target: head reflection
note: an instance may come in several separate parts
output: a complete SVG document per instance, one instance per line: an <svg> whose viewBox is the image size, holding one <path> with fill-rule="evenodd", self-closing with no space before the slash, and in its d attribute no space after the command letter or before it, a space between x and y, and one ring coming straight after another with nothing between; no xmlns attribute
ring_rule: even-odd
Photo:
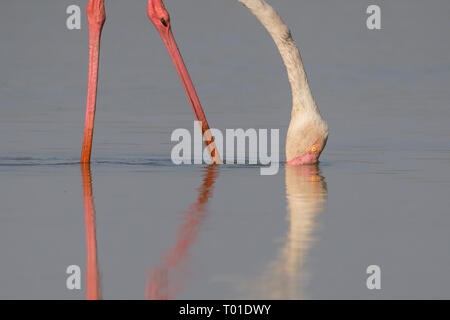
<svg viewBox="0 0 450 320"><path fill-rule="evenodd" d="M314 241L314 233L317 228L317 215L322 211L327 199L327 190L326 183L321 175L317 165L309 165L307 166L293 166L285 168L285 176L287 207L287 218L289 226L281 247L278 252L276 259L267 265L262 276L263 280L252 286L252 298L277 299L306 299L304 292L308 276L305 266L308 252Z"/></svg>
<svg viewBox="0 0 450 320"><path fill-rule="evenodd" d="M214 166L209 166L205 169L203 182L200 188L198 188L198 194L196 202L191 205L188 210L182 213L183 223L179 228L177 232L177 239L175 245L171 249L167 250L159 267L149 269L148 273L146 295L148 299L173 299L182 289L189 276L186 264L186 261L189 255L189 249L195 243L200 227L208 215L208 201L212 196L214 183L218 175L218 169Z"/></svg>
<svg viewBox="0 0 450 320"><path fill-rule="evenodd" d="M89 300L97 300L101 299L101 294L99 276L98 268L97 251L96 233L95 210L93 199L92 182L91 172L89 163L81 164L81 169L83 192L85 216L86 240L87 256L86 299Z"/></svg>

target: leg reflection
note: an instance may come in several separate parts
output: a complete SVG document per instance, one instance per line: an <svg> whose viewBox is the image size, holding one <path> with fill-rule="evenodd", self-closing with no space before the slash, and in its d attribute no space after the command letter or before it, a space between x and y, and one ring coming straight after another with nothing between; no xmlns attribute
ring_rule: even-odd
<svg viewBox="0 0 450 320"><path fill-rule="evenodd" d="M213 193L213 186L218 175L218 169L214 166L210 166L205 169L203 182L202 186L198 189L198 196L196 202L192 204L188 210L182 213L184 222L179 228L177 232L177 240L175 246L168 250L160 266L156 268L151 268L148 273L146 295L148 299L173 299L181 290L189 275L185 267L185 261L188 256L190 247L193 245L196 239L201 225L208 215L207 204Z"/></svg>
<svg viewBox="0 0 450 320"><path fill-rule="evenodd" d="M87 265L86 288L86 300L97 300L101 299L101 294L99 276L97 254L96 232L95 209L93 200L92 185L91 172L89 163L82 163L81 168L85 216L86 237L87 255Z"/></svg>

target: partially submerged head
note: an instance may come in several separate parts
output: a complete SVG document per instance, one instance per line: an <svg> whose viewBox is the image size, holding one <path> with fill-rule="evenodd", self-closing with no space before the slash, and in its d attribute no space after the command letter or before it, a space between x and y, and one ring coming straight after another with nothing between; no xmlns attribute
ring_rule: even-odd
<svg viewBox="0 0 450 320"><path fill-rule="evenodd" d="M322 152L325 147L328 137L328 127L325 122L319 116L314 120L303 121L297 117L293 117L290 124L286 140L286 155L287 165L300 165L317 163Z"/></svg>
<svg viewBox="0 0 450 320"><path fill-rule="evenodd" d="M326 139L324 140L320 139L322 140L317 140L306 152L301 155L294 158L287 162L287 166L303 165L310 164L314 164L318 163L320 155L323 150L326 143Z"/></svg>

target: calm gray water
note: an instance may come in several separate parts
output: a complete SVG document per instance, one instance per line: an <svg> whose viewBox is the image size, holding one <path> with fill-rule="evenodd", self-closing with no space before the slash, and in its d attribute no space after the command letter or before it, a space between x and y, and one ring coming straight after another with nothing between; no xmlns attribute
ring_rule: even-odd
<svg viewBox="0 0 450 320"><path fill-rule="evenodd" d="M175 128L192 129L194 117L176 73L160 39L146 15L146 0L106 0L107 19L102 40L100 80L92 167L81 170L78 161L83 130L87 74L88 29L84 16L81 30L66 30L66 7L73 3L85 7L86 0L1 1L0 11L0 298L83 299L99 290L103 299L131 298L216 299L267 298L308 299L337 298L450 298L450 89L450 2L446 0L381 2L382 30L370 31L365 27L367 5L376 3L368 0L271 1L291 28L301 52L315 99L330 128L330 137L319 167L281 168L276 176L260 176L258 166L174 166L170 161L170 135ZM234 0L166 0L176 37L211 125L217 128L280 128L283 145L291 108L289 86L282 62L270 37L251 14ZM82 289L70 291L66 288L67 266L79 265L82 273ZM381 269L381 290L366 289L366 267L377 264Z"/></svg>

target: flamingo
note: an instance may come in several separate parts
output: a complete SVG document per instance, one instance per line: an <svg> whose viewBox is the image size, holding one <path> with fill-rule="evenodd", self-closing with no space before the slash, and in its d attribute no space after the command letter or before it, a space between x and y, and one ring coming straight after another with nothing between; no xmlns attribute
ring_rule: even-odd
<svg viewBox="0 0 450 320"><path fill-rule="evenodd" d="M172 33L169 15L161 0L149 0L148 5L148 15L150 19L154 24L167 48L182 82L196 118L201 124L203 139L206 145L213 164L218 164L222 162L209 129L209 125L193 84ZM89 31L89 76L86 111L84 134L81 157L81 163L89 163L91 158L92 143L93 137L97 95L100 44L101 34L106 18L104 0L89 0L86 11L88 19Z"/></svg>
<svg viewBox="0 0 450 320"><path fill-rule="evenodd" d="M300 54L289 29L274 9L263 0L238 0L251 11L271 35L278 48L286 68L291 88L292 100L291 119L286 138L286 155L287 165L316 164L326 144L328 136L328 126L320 114L310 90ZM201 124L203 137L213 163L218 164L222 163L218 153L203 110L193 84L174 38L171 26L170 16L161 0L148 0L148 15L159 33L171 57L182 82L196 118ZM104 6L104 0L89 0L87 12L89 27L89 77L84 135L81 158L81 163L90 162L96 105L100 43L102 29L106 18Z"/></svg>
<svg viewBox="0 0 450 320"><path fill-rule="evenodd" d="M279 50L287 71L292 93L292 104L291 119L287 134L285 147L287 166L294 165L312 164L317 163L320 155L326 144L328 136L328 127L326 123L322 118L311 93L299 50L296 45L289 29L275 10L263 0L237 0L251 11L270 34Z"/></svg>
<svg viewBox="0 0 450 320"><path fill-rule="evenodd" d="M313 164L317 162L326 144L328 136L328 126L321 116L310 90L300 54L289 29L275 10L263 0L237 0L249 9L269 32L278 48L287 70L292 93L292 106L291 119L286 139L286 158L288 166L295 165ZM181 60L171 32L169 15L163 4L162 0L149 0L148 13L150 18L159 32L176 66L185 87L189 88L190 84L188 76L187 80L189 83L185 84L186 79L182 69L177 65ZM196 114L195 105L200 102L194 99L191 103ZM191 92L196 93L192 86ZM197 117L202 119L201 115Z"/></svg>

